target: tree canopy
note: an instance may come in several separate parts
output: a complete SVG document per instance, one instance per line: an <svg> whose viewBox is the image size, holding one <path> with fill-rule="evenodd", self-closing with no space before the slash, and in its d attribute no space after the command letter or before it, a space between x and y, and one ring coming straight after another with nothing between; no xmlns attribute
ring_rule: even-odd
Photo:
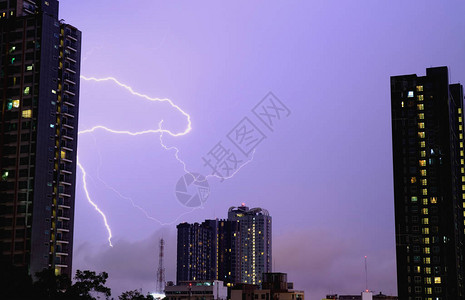
<svg viewBox="0 0 465 300"><path fill-rule="evenodd" d="M56 275L53 269L44 269L43 271L36 273L34 282L25 268L16 267L1 261L0 274L0 299L9 299L13 300L22 299L66 300L87 300L110 299L111 295L111 289L105 285L109 275L105 272L98 273L88 270L77 270L74 279L74 284L67 275ZM131 290L123 293L117 298L120 300L153 300L153 296L149 295L144 296L140 290Z"/></svg>

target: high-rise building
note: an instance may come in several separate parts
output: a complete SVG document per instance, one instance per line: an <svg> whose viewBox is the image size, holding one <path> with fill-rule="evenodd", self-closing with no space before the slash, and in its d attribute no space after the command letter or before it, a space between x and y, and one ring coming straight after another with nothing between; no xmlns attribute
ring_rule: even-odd
<svg viewBox="0 0 465 300"><path fill-rule="evenodd" d="M214 229L207 221L200 224L196 223L192 224L184 223L177 225L177 270L176 277L177 285L184 281L199 280L212 280L216 279L216 237L214 233Z"/></svg>
<svg viewBox="0 0 465 300"><path fill-rule="evenodd" d="M45 268L53 268L57 274L67 274L71 277L73 241L73 229L76 165L81 32L74 27L58 19L58 0L1 0L0 5L0 101L1 105L0 122L0 256L2 263L12 263L17 266L24 267L33 275Z"/></svg>
<svg viewBox="0 0 465 300"><path fill-rule="evenodd" d="M227 283L234 283L241 282L240 273L241 263L241 238L240 225L238 221L219 220L215 220L216 225L217 243L217 279Z"/></svg>
<svg viewBox="0 0 465 300"><path fill-rule="evenodd" d="M177 226L178 231L177 252L177 283L196 280L220 280L226 283L234 283L239 281L236 277L239 273L240 264L238 264L239 257L239 223L222 220L206 220L202 223L193 223L195 224L182 223Z"/></svg>
<svg viewBox="0 0 465 300"><path fill-rule="evenodd" d="M240 277L240 282L244 283L261 285L262 281L262 274L272 272L272 228L271 217L266 209L258 208L254 208L250 209L243 203L241 206L229 208L228 215L228 221L238 221L240 225Z"/></svg>
<svg viewBox="0 0 465 300"><path fill-rule="evenodd" d="M464 248L465 176L463 124L463 87L459 84L449 84L448 71L447 67L439 67L426 69L426 76L408 75L391 77L391 96L395 219L398 293L399 299L426 300L465 299L464 284Z"/></svg>

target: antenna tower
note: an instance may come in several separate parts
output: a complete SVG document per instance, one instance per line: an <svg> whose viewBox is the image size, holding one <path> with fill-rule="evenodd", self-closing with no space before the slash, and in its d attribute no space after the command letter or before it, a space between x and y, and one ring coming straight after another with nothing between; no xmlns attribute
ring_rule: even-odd
<svg viewBox="0 0 465 300"><path fill-rule="evenodd" d="M159 263L157 273L157 292L161 294L164 293L165 283L166 285L165 278L165 270L163 262L164 258L164 242L163 238L160 239L159 258Z"/></svg>

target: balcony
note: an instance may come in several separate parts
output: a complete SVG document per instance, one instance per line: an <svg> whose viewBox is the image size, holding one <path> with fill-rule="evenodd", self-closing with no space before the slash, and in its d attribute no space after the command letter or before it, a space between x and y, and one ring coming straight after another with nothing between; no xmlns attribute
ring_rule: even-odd
<svg viewBox="0 0 465 300"><path fill-rule="evenodd" d="M70 129L63 128L61 131L61 134L63 138L65 138L73 140L74 134L74 130Z"/></svg>
<svg viewBox="0 0 465 300"><path fill-rule="evenodd" d="M69 224L63 222L66 222L66 220L58 220L57 225L57 231L60 232L69 232ZM59 242L64 243L68 243L68 241L62 240Z"/></svg>
<svg viewBox="0 0 465 300"><path fill-rule="evenodd" d="M60 208L65 208L69 209L70 207L69 199L67 199L60 197L57 201L59 209Z"/></svg>
<svg viewBox="0 0 465 300"><path fill-rule="evenodd" d="M72 51L76 53L77 51L77 42L67 39L65 42L65 46L67 49Z"/></svg>
<svg viewBox="0 0 465 300"><path fill-rule="evenodd" d="M68 211L65 211L60 209L59 211L58 209L58 213L57 216L58 220L65 220L69 221L70 219L70 215Z"/></svg>
<svg viewBox="0 0 465 300"><path fill-rule="evenodd" d="M73 88L67 87L69 88L65 88L64 91L64 93L68 94L72 96L76 96L75 95L76 90Z"/></svg>
<svg viewBox="0 0 465 300"><path fill-rule="evenodd" d="M56 256L55 259L55 266L62 267L67 267L67 262L68 260L66 256Z"/></svg>
<svg viewBox="0 0 465 300"><path fill-rule="evenodd" d="M65 81L71 83L69 84L75 85L76 83L76 77L73 75L75 74L65 73L64 76ZM73 61L75 62L74 59Z"/></svg>

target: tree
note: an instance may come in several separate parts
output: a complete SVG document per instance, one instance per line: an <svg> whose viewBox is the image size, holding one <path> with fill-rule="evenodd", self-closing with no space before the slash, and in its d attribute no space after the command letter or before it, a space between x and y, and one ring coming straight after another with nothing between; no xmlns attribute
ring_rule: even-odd
<svg viewBox="0 0 465 300"><path fill-rule="evenodd" d="M119 299L120 300L153 300L154 298L149 293L147 296L143 296L140 292L140 290L133 290L131 291L127 291L123 293L118 297Z"/></svg>
<svg viewBox="0 0 465 300"><path fill-rule="evenodd" d="M104 295L106 300L111 296L111 289L105 286L106 281L108 278L108 273L104 272L100 273L97 276L96 272L87 270L83 271L77 270L75 277L76 282L67 290L68 299L77 299L96 300L99 296L96 298L92 296L93 294L100 293Z"/></svg>

